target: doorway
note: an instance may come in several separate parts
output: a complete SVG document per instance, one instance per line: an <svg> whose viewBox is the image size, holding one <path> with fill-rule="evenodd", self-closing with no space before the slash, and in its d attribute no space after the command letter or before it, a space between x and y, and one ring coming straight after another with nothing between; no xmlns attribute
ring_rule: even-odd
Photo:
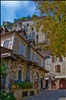
<svg viewBox="0 0 66 100"><path fill-rule="evenodd" d="M59 83L59 88L62 89L66 89L66 80L65 79L61 79Z"/></svg>
<svg viewBox="0 0 66 100"><path fill-rule="evenodd" d="M50 80L46 80L46 85L45 87L47 90L48 86L48 81Z"/></svg>
<svg viewBox="0 0 66 100"><path fill-rule="evenodd" d="M51 81L51 87L52 89L56 89L56 85L55 81Z"/></svg>

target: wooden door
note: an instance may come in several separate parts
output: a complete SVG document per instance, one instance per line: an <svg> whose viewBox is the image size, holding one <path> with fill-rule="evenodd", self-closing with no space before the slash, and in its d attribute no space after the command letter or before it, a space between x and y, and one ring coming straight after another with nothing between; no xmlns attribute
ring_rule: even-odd
<svg viewBox="0 0 66 100"><path fill-rule="evenodd" d="M55 81L52 81L51 83L51 87L52 89L56 89L56 85Z"/></svg>
<svg viewBox="0 0 66 100"><path fill-rule="evenodd" d="M66 80L65 79L61 79L59 83L59 88L62 89L66 89Z"/></svg>

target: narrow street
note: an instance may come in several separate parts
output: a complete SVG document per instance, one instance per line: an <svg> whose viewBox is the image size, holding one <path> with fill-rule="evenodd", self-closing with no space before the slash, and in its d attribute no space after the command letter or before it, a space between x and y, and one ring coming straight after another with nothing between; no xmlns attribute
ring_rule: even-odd
<svg viewBox="0 0 66 100"><path fill-rule="evenodd" d="M62 90L45 90L41 92L41 93L34 96L29 97L27 98L22 99L24 100L66 100L66 89Z"/></svg>

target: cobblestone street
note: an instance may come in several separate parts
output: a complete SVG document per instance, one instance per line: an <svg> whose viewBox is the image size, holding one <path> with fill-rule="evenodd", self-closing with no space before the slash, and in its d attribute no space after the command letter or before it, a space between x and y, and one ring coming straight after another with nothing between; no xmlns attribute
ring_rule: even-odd
<svg viewBox="0 0 66 100"><path fill-rule="evenodd" d="M62 90L45 90L41 92L41 93L31 97L25 98L22 100L66 100L66 89Z"/></svg>

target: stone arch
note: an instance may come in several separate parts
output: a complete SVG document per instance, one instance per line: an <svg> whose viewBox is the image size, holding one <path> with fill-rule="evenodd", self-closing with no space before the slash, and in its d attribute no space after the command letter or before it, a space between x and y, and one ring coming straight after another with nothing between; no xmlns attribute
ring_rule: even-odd
<svg viewBox="0 0 66 100"><path fill-rule="evenodd" d="M64 78L60 80L59 83L59 88L62 89L66 89L66 80Z"/></svg>

